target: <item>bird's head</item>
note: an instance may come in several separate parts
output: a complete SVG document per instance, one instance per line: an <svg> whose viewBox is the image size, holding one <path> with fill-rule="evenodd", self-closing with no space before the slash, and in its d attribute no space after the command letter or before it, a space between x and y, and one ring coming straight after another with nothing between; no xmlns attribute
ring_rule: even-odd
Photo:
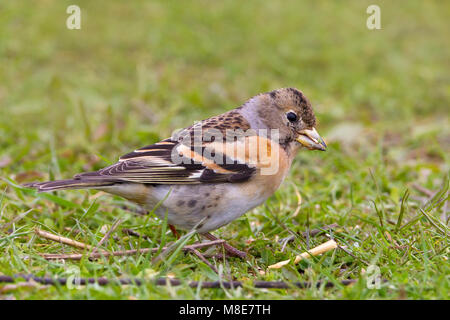
<svg viewBox="0 0 450 320"><path fill-rule="evenodd" d="M259 95L253 98L247 103L247 107L251 108L257 113L257 118L252 121L252 127L275 129L279 129L279 139L282 144L298 143L302 146L311 150L318 150L325 151L327 146L316 130L316 119L310 103L300 90L293 88L282 88Z"/></svg>

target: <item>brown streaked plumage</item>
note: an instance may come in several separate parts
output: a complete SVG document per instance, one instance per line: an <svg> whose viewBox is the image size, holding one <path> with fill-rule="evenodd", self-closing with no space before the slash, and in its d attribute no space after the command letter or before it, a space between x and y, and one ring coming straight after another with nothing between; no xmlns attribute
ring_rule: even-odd
<svg viewBox="0 0 450 320"><path fill-rule="evenodd" d="M316 120L309 101L299 90L292 88L285 88L257 95L235 109L199 122L162 141L136 150L121 157L117 163L98 171L76 174L73 179L27 184L41 192L65 189L93 188L121 196L137 203L151 210L158 203L163 201L154 213L163 218L167 211L169 223L186 230L196 227L198 232L213 237L207 233L232 221L251 209L259 205L277 190L286 176L297 151L302 148L325 150L326 145L315 129ZM243 255L240 251L226 247L236 255Z"/></svg>

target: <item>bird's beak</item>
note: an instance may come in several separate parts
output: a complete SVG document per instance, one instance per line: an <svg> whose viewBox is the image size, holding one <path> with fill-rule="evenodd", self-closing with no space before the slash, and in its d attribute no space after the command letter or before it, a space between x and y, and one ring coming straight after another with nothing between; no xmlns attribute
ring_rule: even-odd
<svg viewBox="0 0 450 320"><path fill-rule="evenodd" d="M320 135L318 133L315 128L310 129L312 130L306 129L299 132L299 135L296 140L298 142L307 148L311 150L318 150L325 151L327 147L326 143L324 141Z"/></svg>

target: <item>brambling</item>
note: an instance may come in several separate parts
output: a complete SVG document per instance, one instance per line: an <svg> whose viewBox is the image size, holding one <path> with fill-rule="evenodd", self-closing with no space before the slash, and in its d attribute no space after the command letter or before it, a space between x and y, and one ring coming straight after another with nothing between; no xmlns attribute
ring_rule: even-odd
<svg viewBox="0 0 450 320"><path fill-rule="evenodd" d="M283 88L252 97L238 108L202 121L175 133L169 138L148 146L136 150L121 157L117 163L97 171L77 174L74 179L32 183L25 186L36 188L40 192L68 189L96 189L120 196L151 210L156 207L155 214L163 220L167 214L168 222L173 232L174 226L186 230L195 228L197 232L209 239L218 239L209 233L231 222L262 203L277 190L287 175L297 151L302 148L326 151L326 144L315 129L316 119L310 103L301 91L294 88ZM226 244L225 249L233 255L244 257L244 253Z"/></svg>

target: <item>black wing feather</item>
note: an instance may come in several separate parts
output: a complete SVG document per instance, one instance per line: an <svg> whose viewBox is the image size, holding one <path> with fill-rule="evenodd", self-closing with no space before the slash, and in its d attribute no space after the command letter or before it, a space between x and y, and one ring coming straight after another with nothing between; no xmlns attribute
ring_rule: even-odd
<svg viewBox="0 0 450 320"><path fill-rule="evenodd" d="M117 163L94 172L81 173L75 176L74 179L109 180L113 179L118 182L130 182L154 184L196 184L201 183L242 182L247 180L254 174L256 169L245 164L235 162L224 156L221 158L223 164L216 164L229 172L223 173L217 172L200 163L196 163L185 158L179 165L172 162L172 153L173 149L178 143L167 139L158 143L144 147L122 156Z"/></svg>

